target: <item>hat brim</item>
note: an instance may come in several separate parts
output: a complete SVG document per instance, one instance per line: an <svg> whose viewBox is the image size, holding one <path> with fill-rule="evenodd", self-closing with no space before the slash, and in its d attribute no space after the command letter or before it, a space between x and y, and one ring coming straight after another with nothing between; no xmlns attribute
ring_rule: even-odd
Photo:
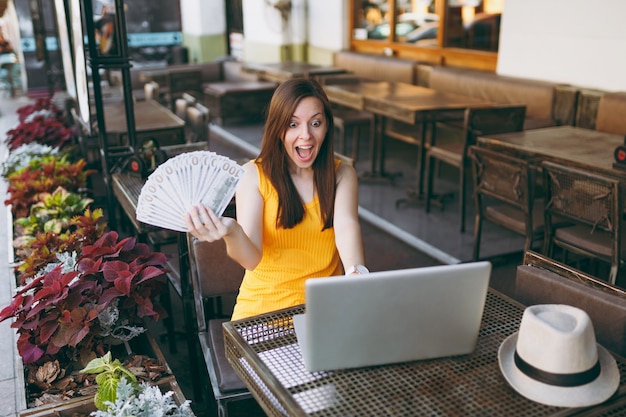
<svg viewBox="0 0 626 417"><path fill-rule="evenodd" d="M504 340L498 351L498 358L501 372L512 388L525 397L534 401L547 405L561 407L583 407L602 403L611 397L619 387L620 375L615 359L603 346L597 345L601 371L600 375L593 381L584 385L573 387L563 387L551 385L530 378L518 369L514 361L514 353L516 349L518 332Z"/></svg>

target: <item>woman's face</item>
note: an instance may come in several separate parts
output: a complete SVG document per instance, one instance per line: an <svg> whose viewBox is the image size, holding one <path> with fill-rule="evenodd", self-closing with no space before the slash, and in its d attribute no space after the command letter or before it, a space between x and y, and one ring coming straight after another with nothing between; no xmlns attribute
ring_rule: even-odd
<svg viewBox="0 0 626 417"><path fill-rule="evenodd" d="M322 103L317 97L305 97L298 104L287 128L283 140L286 151L295 167L300 168L310 168L318 154L325 138L328 126Z"/></svg>

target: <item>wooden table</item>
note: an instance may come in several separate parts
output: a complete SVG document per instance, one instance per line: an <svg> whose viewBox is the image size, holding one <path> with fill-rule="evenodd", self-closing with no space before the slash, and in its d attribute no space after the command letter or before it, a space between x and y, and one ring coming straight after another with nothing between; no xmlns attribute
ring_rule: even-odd
<svg viewBox="0 0 626 417"><path fill-rule="evenodd" d="M423 195L423 178L428 132L433 130L434 123L439 121L462 120L465 108L487 106L493 104L476 98L443 92L437 90L405 83L361 81L348 83L324 85L324 88L329 98L333 103L360 110L370 111L377 116L375 140L370 149L372 168L371 176L384 178L387 174L384 167L385 152L384 129L385 118L391 118L415 126L421 125L421 137L418 166L418 195L420 199Z"/></svg>
<svg viewBox="0 0 626 417"><path fill-rule="evenodd" d="M205 83L203 90L204 104L209 109L211 118L217 123L223 125L242 123L258 122L263 120L271 99L278 84L274 82L266 81L239 81L229 82L223 81L221 82Z"/></svg>
<svg viewBox="0 0 626 417"><path fill-rule="evenodd" d="M152 99L146 101L139 101L134 103L135 128L137 133L137 140L139 145L144 138L151 138L156 139L160 146L181 144L185 142L185 122L168 109ZM127 134L126 113L124 103L105 103L104 107L105 125L110 144L114 146L128 143Z"/></svg>
<svg viewBox="0 0 626 417"><path fill-rule="evenodd" d="M569 126L558 126L539 129L535 129L512 133L484 136L478 138L478 145L506 152L525 159L546 160L583 169L591 170L604 175L620 178L626 181L626 170L613 168L614 157L613 153L616 147L624 144L624 136L617 135L584 128Z"/></svg>
<svg viewBox="0 0 626 417"><path fill-rule="evenodd" d="M139 79L143 84L153 81L159 84L160 88L165 88L166 89L172 86L170 84L171 74L181 74L182 77L186 77L194 81L192 90L198 90L202 83L202 70L195 66L187 64L183 64L179 65L172 65L161 67L144 68L139 71Z"/></svg>
<svg viewBox="0 0 626 417"><path fill-rule="evenodd" d="M501 374L496 353L504 339L518 330L524 306L491 289L488 293L477 345L473 354L453 357L339 371L310 373L305 370L292 323L292 315L304 312L304 305L224 324L226 355L236 371L269 416L384 416L406 415L491 416L532 416L603 415L604 408L616 408L626 396L626 359L616 356L621 374L621 385L616 395L602 405L585 408L562 408L546 406L527 399L512 389Z"/></svg>
<svg viewBox="0 0 626 417"><path fill-rule="evenodd" d="M167 66L165 67L146 68L139 71L139 79L143 84L153 81L159 84L160 87L167 87L168 83L168 79L170 70Z"/></svg>
<svg viewBox="0 0 626 417"><path fill-rule="evenodd" d="M253 72L257 74L259 79L281 83L289 79L296 78L313 78L321 76L345 73L345 69L331 66L325 66L302 62L289 61L277 63L248 63L243 65L243 70L249 72Z"/></svg>

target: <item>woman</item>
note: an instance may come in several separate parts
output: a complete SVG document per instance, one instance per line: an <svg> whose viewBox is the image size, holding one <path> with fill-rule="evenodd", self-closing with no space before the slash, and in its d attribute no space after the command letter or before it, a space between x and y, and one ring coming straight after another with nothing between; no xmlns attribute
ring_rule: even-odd
<svg viewBox="0 0 626 417"><path fill-rule="evenodd" d="M236 197L237 219L218 217L210 210L202 206L191 209L185 219L189 232L199 239L209 241L224 239L229 256L242 265L246 270L233 313L234 320L304 303L304 283L307 278L342 274L342 266L346 273L366 272L361 232L358 216L358 182L354 167L335 161L333 147L333 120L330 104L323 90L316 81L295 79L284 82L276 89L270 104L259 158L244 164L244 175L237 188Z"/></svg>

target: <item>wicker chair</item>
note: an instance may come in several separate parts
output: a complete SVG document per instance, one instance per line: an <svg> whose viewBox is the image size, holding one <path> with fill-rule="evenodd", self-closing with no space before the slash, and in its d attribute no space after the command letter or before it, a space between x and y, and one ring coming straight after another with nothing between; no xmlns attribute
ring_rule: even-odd
<svg viewBox="0 0 626 417"><path fill-rule="evenodd" d="M620 266L621 258L621 236L623 205L623 188L618 180L581 170L545 161L542 164L546 200L544 252L548 257L553 257L555 246L563 249L566 254L570 252L597 260L606 261L610 266L608 281L615 285ZM555 218L565 218L573 224L566 226L555 225Z"/></svg>
<svg viewBox="0 0 626 417"><path fill-rule="evenodd" d="M512 231L525 237L524 250L532 249L534 243L542 239L544 234L543 203L542 199L535 199L535 176L536 168L527 161L484 148L473 146L468 150L472 162L476 211L474 234L474 248L473 257L475 261L479 259L483 222L487 221Z"/></svg>
<svg viewBox="0 0 626 417"><path fill-rule="evenodd" d="M476 138L480 135L522 131L526 112L526 106L520 105L504 105L484 108L471 108L466 110L464 120L462 141L449 141L437 143L433 134L433 140L427 151L427 169L426 212L430 211L431 201L433 197L433 187L435 172L435 162L442 162L455 167L459 169L459 182L460 186L459 207L461 219L460 224L461 233L465 231L466 208L466 196L468 177L470 166L470 160L468 156L468 148L476 143Z"/></svg>

